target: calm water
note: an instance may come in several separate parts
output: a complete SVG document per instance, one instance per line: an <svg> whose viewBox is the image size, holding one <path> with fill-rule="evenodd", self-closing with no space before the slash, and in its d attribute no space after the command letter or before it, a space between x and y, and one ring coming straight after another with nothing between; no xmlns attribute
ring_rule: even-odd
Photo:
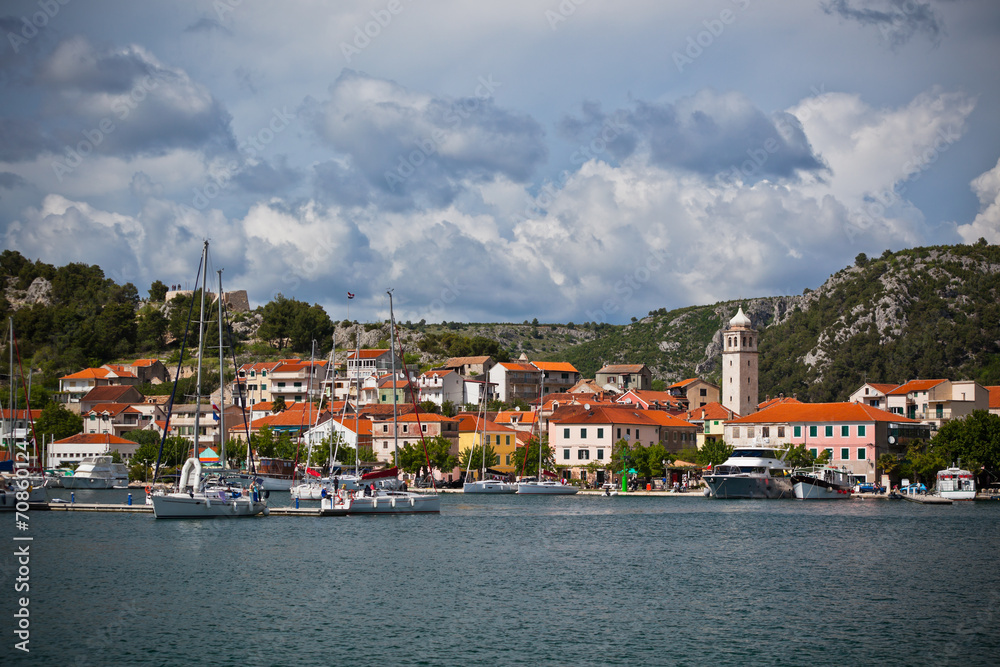
<svg viewBox="0 0 1000 667"><path fill-rule="evenodd" d="M899 501L853 501L809 504L795 501L722 501L697 498L444 496L441 516L249 519L205 521L156 521L149 515L40 512L31 513L31 664L252 665L494 665L997 664L1000 659L1000 501L925 507ZM0 665L24 660L13 652L11 615L15 608L12 562L8 554L2 560L4 601ZM77 492L78 502L93 497L117 501L125 492ZM0 535L11 545L14 517L0 514Z"/></svg>

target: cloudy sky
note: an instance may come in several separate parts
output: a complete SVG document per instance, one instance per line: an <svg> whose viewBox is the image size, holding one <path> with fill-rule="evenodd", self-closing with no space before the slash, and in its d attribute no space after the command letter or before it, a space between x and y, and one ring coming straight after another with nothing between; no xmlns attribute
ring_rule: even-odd
<svg viewBox="0 0 1000 667"><path fill-rule="evenodd" d="M0 6L0 227L5 247L58 266L73 261L99 264L110 278L133 282L144 295L152 281L192 285L202 239L210 238L214 268L223 268L227 289L246 289L256 305L278 294L322 304L336 320L347 316L347 291L352 320L386 317L391 287L398 320L626 322L651 310L813 289L861 253L940 243L1000 242L1000 4L992 0L582 0L269 2L253 0L135 2L36 0Z"/></svg>

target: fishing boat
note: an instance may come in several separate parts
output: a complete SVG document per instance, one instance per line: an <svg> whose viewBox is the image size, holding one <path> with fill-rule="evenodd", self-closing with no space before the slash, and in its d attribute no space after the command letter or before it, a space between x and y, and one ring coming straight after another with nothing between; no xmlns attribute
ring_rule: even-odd
<svg viewBox="0 0 1000 667"><path fill-rule="evenodd" d="M816 466L811 468L795 470L791 475L794 496L799 499L809 499L840 500L852 498L852 483L848 471L829 466Z"/></svg>
<svg viewBox="0 0 1000 667"><path fill-rule="evenodd" d="M708 486L707 496L723 499L763 499L790 498L793 494L790 474L792 469L783 461L784 453L776 447L765 444L754 444L749 446L736 448L724 463L716 466L702 477Z"/></svg>
<svg viewBox="0 0 1000 667"><path fill-rule="evenodd" d="M128 486L129 480L127 467L121 463L114 463L111 456L96 456L94 457L85 457L75 471L72 476L61 478L63 488L71 489L103 489L124 488Z"/></svg>
<svg viewBox="0 0 1000 667"><path fill-rule="evenodd" d="M147 499L153 507L154 516L158 519L167 518L194 518L245 517L268 513L263 491L256 480L251 480L248 486L234 484L217 475L209 476L203 475L199 452L201 386L205 317L205 299L208 265L208 241L205 241L201 262L202 273L198 344L199 348L196 379L195 416L192 444L192 455L184 463L176 491L147 491ZM224 368L222 337L222 282L219 270L219 339L220 371ZM224 411L220 411L220 460L225 461L225 444ZM225 387L225 374L220 372L220 386Z"/></svg>
<svg viewBox="0 0 1000 667"><path fill-rule="evenodd" d="M938 472L935 494L943 498L954 500L976 500L976 483L975 478L971 471L962 469L954 465Z"/></svg>

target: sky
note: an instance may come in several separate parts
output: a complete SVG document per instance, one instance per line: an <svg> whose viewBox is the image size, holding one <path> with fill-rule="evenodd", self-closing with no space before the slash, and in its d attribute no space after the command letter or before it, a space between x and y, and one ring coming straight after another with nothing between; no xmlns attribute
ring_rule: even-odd
<svg viewBox="0 0 1000 667"><path fill-rule="evenodd" d="M652 310L812 290L859 255L917 246L1000 241L1000 4L992 0L697 0L309 1L280 3L250 0L146 2L35 0L0 5L0 223L5 248L51 264L98 263L110 279L134 283L144 296L153 280L189 288L195 281L202 242L210 240L212 270L222 269L226 290L246 289L254 306L279 295L322 305L333 319L381 320L388 316L390 288L397 321L625 323Z"/></svg>

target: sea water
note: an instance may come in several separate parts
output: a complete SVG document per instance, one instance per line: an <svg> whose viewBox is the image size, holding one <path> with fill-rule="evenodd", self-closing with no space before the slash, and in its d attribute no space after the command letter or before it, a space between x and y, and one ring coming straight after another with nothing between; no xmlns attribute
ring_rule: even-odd
<svg viewBox="0 0 1000 667"><path fill-rule="evenodd" d="M1000 501L924 506L898 501L727 501L693 497L497 496L443 495L441 515L318 518L280 517L209 521L155 520L151 514L30 512L30 655L14 650L13 615L17 608L14 515L0 515L7 546L1 565L4 595L0 664L107 665L497 665L996 664L1000 649ZM125 493L77 492L76 501L122 502ZM271 504L287 502L287 494L272 494Z"/></svg>

